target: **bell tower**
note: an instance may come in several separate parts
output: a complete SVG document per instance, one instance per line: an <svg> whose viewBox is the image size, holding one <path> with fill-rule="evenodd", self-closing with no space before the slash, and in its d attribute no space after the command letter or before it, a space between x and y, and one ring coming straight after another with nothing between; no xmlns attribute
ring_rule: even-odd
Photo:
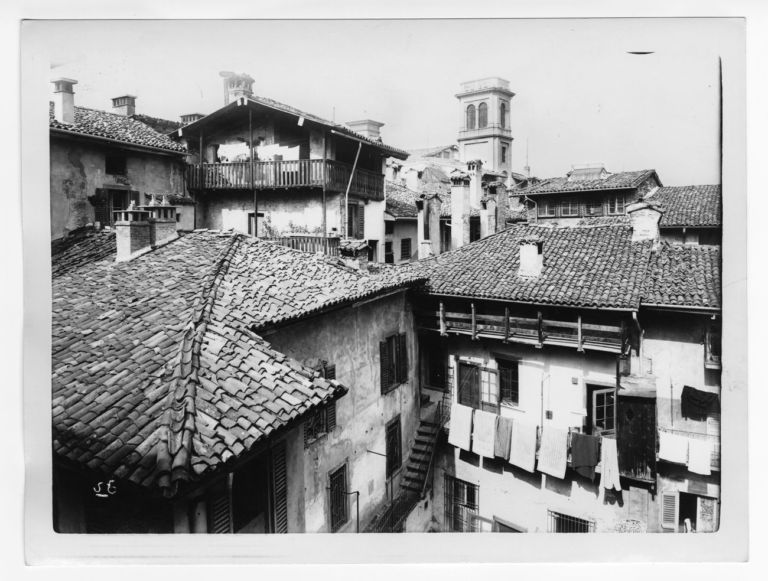
<svg viewBox="0 0 768 581"><path fill-rule="evenodd" d="M458 135L459 159L465 162L482 159L484 169L512 174L511 149L513 139L510 126L510 103L515 94L509 88L509 82L499 77L490 77L461 83L461 91L455 95L459 101L461 114L460 129Z"/></svg>

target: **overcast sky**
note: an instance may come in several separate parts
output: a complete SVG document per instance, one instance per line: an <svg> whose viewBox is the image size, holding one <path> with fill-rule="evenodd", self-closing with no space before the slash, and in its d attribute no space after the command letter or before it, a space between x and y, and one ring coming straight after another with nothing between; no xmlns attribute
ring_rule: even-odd
<svg viewBox="0 0 768 581"><path fill-rule="evenodd" d="M500 20L342 21L159 21L47 22L51 78L62 76L77 79L75 104L109 110L112 96L137 94L137 112L172 119L189 112L209 113L223 105L222 69L252 75L255 92L329 119L341 122L368 117L386 123L381 132L386 143L406 149L454 143L461 119L456 95L460 82L488 76L503 76L516 94L512 101L513 170L523 171L527 143L532 173L542 178L566 174L572 164L603 162L609 171L655 168L665 185L718 183L718 55L723 55L726 80L729 56L739 55L735 39L741 23L710 19L667 20ZM645 56L628 55L626 51L655 51Z"/></svg>

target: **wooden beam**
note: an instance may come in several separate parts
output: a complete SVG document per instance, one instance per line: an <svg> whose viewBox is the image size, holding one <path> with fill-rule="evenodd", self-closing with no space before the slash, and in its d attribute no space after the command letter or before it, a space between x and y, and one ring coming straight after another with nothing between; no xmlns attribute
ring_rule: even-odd
<svg viewBox="0 0 768 581"><path fill-rule="evenodd" d="M583 347L582 324L582 318L580 314L578 316L578 345L577 349L580 353L584 351Z"/></svg>
<svg viewBox="0 0 768 581"><path fill-rule="evenodd" d="M538 343L537 348L541 348L543 345L544 336L543 331L543 316L541 311L537 311L538 327Z"/></svg>
<svg viewBox="0 0 768 581"><path fill-rule="evenodd" d="M444 303L441 301L439 304L439 310L440 332L441 337L447 335L446 329L445 312Z"/></svg>
<svg viewBox="0 0 768 581"><path fill-rule="evenodd" d="M476 309L475 304L473 301L471 304L471 320L472 336L472 340L477 340L477 332Z"/></svg>
<svg viewBox="0 0 768 581"><path fill-rule="evenodd" d="M506 306L505 309L504 321L504 325L505 329L503 343L507 343L509 339L510 321L509 317L510 315L508 306Z"/></svg>

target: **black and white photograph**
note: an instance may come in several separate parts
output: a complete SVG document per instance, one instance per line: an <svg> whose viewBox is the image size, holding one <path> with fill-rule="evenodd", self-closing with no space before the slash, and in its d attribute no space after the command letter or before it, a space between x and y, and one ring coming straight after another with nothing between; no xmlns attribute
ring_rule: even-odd
<svg viewBox="0 0 768 581"><path fill-rule="evenodd" d="M257 550L278 537L397 543L399 532L423 534L425 548L441 539L488 539L496 548L542 538L542 543L682 543L700 559L745 523L746 498L733 483L746 474L744 20L735 18L28 20L22 26L22 88L35 94L22 111L44 130L35 151L35 252L44 257L40 312L49 319L35 369L50 462L38 512L57 543L231 536ZM409 541L417 562L420 540Z"/></svg>

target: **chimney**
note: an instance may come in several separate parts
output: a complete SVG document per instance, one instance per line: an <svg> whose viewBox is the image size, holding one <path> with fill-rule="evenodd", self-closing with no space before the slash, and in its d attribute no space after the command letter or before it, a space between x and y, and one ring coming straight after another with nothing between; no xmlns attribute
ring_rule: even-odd
<svg viewBox="0 0 768 581"><path fill-rule="evenodd" d="M370 139L376 141L381 139L381 134L380 130L384 125L384 123L379 122L369 119L362 119L364 120L350 121L345 124L353 131L361 134Z"/></svg>
<svg viewBox="0 0 768 581"><path fill-rule="evenodd" d="M252 86L254 82L253 78L246 74L237 74L230 72L224 71L219 74L223 77L224 89L225 105L237 100L241 97L249 97L253 95Z"/></svg>
<svg viewBox="0 0 768 581"><path fill-rule="evenodd" d="M135 107L136 96L128 95L117 97L112 99L113 112L125 116L131 116L135 114L136 105Z"/></svg>
<svg viewBox="0 0 768 581"><path fill-rule="evenodd" d="M524 277L537 277L541 274L543 267L543 242L538 236L529 236L521 239L519 243L520 250L519 253L519 260L520 264L518 274Z"/></svg>
<svg viewBox="0 0 768 581"><path fill-rule="evenodd" d="M647 240L652 240L657 243L659 239L659 222L663 212L659 209L657 205L650 201L639 201L629 204L626 208L626 213L630 217L632 228L632 242Z"/></svg>
<svg viewBox="0 0 768 581"><path fill-rule="evenodd" d="M203 118L205 115L201 113L192 113L186 114L180 116L181 121L185 126L196 121Z"/></svg>
<svg viewBox="0 0 768 581"><path fill-rule="evenodd" d="M440 216L442 204L442 200L436 187L432 184L427 184L425 193L420 196L416 201L417 211L417 228L418 258L421 259L440 254Z"/></svg>
<svg viewBox="0 0 768 581"><path fill-rule="evenodd" d="M458 171L451 175L451 249L457 249L464 245L469 243L470 225L470 186L471 180L470 175L465 172Z"/></svg>
<svg viewBox="0 0 768 581"><path fill-rule="evenodd" d="M117 253L116 262L123 262L150 251L152 247L151 240L150 212L138 209L132 202L127 209L115 212L115 222Z"/></svg>
<svg viewBox="0 0 768 581"><path fill-rule="evenodd" d="M149 205L143 207L142 210L149 211L150 237L150 246L153 248L170 241L178 237L177 230L177 219L178 207L169 204L166 196L164 195L160 204L156 202L154 195Z"/></svg>
<svg viewBox="0 0 768 581"><path fill-rule="evenodd" d="M74 109L74 92L73 87L78 81L66 78L53 79L54 89L54 119L60 123L75 124Z"/></svg>
<svg viewBox="0 0 768 581"><path fill-rule="evenodd" d="M483 165L481 160L473 160L466 163L470 178L470 206L479 209L483 195L483 186L482 182L483 172Z"/></svg>

